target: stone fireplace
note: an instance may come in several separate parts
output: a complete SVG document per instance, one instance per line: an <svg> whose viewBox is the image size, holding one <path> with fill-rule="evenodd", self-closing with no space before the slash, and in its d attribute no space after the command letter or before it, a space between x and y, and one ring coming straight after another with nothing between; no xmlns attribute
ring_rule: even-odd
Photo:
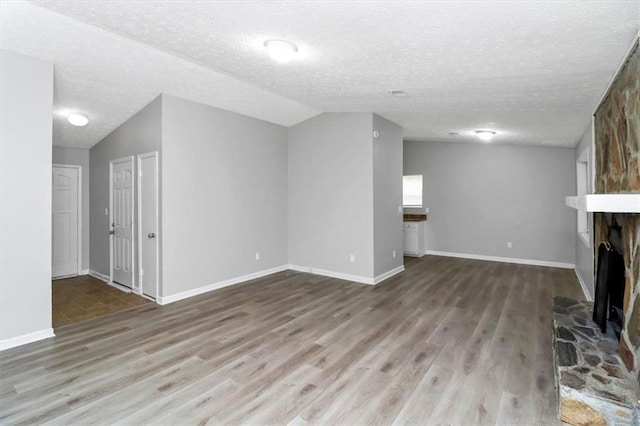
<svg viewBox="0 0 640 426"><path fill-rule="evenodd" d="M598 108L594 117L595 143L595 192L600 194L621 193L640 193L640 53L637 40L635 47L614 81L607 95ZM640 382L640 296L640 213L594 213L594 243L597 248L601 242L609 241L612 227L616 226L620 228L621 246L624 257L625 273L625 291L623 303L624 318L621 332L619 352L626 368L634 373Z"/></svg>
<svg viewBox="0 0 640 426"><path fill-rule="evenodd" d="M637 37L635 43L594 114L594 194L567 198L567 205L593 213L594 225L593 239L596 291L596 320L601 320L599 325L594 320L594 307L593 303L563 298L554 298L554 346L559 415L564 422L575 425L636 424L640 421L640 48ZM602 282L615 281L614 303L610 299L602 304ZM606 331L601 327L603 310L609 319L612 304L616 313L622 312L622 318L617 325L606 321ZM607 271L613 264L614 272Z"/></svg>

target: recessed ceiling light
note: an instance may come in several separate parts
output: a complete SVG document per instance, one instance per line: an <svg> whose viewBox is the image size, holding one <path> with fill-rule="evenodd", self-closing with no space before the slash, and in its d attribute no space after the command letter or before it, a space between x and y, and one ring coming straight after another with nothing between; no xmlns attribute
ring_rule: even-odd
<svg viewBox="0 0 640 426"><path fill-rule="evenodd" d="M492 139L496 134L496 132L491 130L476 130L475 133L480 139L484 141L488 141Z"/></svg>
<svg viewBox="0 0 640 426"><path fill-rule="evenodd" d="M79 113L70 113L67 118L67 119L72 125L80 127L87 125L89 121L87 116Z"/></svg>
<svg viewBox="0 0 640 426"><path fill-rule="evenodd" d="M287 41L281 40L268 40L264 42L264 45L272 59L278 62L283 63L287 62L293 59L298 50L297 46Z"/></svg>
<svg viewBox="0 0 640 426"><path fill-rule="evenodd" d="M390 94L397 97L408 97L408 94L401 90L389 90L389 94Z"/></svg>

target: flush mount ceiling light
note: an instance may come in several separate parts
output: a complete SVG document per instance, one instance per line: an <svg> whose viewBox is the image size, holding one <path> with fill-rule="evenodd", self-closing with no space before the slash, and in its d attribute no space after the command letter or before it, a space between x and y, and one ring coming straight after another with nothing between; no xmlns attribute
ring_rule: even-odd
<svg viewBox="0 0 640 426"><path fill-rule="evenodd" d="M489 141L495 136L496 132L491 130L476 130L475 133L481 140L485 141Z"/></svg>
<svg viewBox="0 0 640 426"><path fill-rule="evenodd" d="M272 59L278 62L283 63L288 62L293 59L296 54L298 50L297 46L287 41L281 40L268 40L264 42L264 45Z"/></svg>
<svg viewBox="0 0 640 426"><path fill-rule="evenodd" d="M67 119L72 125L80 127L87 125L89 121L87 116L79 113L70 113L67 118Z"/></svg>

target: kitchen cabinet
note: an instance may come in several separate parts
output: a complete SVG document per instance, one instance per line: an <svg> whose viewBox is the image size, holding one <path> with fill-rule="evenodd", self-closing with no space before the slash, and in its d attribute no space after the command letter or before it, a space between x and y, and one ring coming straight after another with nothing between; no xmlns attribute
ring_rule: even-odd
<svg viewBox="0 0 640 426"><path fill-rule="evenodd" d="M405 221L403 224L404 246L404 255L408 256L421 257L426 253L426 221Z"/></svg>

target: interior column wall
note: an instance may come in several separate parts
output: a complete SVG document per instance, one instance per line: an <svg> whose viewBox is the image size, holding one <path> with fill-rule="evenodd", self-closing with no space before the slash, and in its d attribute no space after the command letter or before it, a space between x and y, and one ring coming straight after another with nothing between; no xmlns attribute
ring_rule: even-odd
<svg viewBox="0 0 640 426"><path fill-rule="evenodd" d="M51 165L52 145L53 64L45 61L2 50L0 54L2 69L0 76L0 207L0 337L0 350L53 335L51 312L51 215L52 169Z"/></svg>
<svg viewBox="0 0 640 426"><path fill-rule="evenodd" d="M374 278L373 195L373 153L372 134L373 122L371 113L324 113L289 128L288 142L289 198L289 262L294 268L357 281L368 280Z"/></svg>
<svg viewBox="0 0 640 426"><path fill-rule="evenodd" d="M403 267L403 224L402 201L403 151L402 128L386 119L374 114L373 119L373 132L377 132L377 137L373 137L373 184L374 191L373 198L374 226L374 276L378 277Z"/></svg>

